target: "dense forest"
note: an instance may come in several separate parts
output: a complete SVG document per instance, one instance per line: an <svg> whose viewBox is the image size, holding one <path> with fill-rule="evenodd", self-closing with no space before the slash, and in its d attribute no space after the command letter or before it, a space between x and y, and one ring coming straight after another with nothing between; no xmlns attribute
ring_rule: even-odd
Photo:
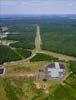
<svg viewBox="0 0 76 100"><path fill-rule="evenodd" d="M9 48L11 47L5 46L0 46L0 64L4 63L5 62L15 61L23 59L29 57L31 55L31 51L28 51L23 49L19 49L19 48L14 50L14 49Z"/></svg>
<svg viewBox="0 0 76 100"><path fill-rule="evenodd" d="M57 17L59 18L52 18L46 22L40 24L41 29L41 33L42 43L43 43L42 45L42 49L43 49L56 52L68 55L75 56L76 56L76 41L75 43L76 39L76 26L75 28L76 23L76 19L71 19L67 18L63 17L65 18L61 18Z"/></svg>

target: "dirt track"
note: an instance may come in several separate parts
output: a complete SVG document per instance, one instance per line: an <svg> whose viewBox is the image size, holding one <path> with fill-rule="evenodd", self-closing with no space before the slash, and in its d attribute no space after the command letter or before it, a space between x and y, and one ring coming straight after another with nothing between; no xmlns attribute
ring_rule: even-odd
<svg viewBox="0 0 76 100"><path fill-rule="evenodd" d="M6 74L3 76L8 77L34 77L35 75L35 73L23 73L21 72L13 73L14 72Z"/></svg>
<svg viewBox="0 0 76 100"><path fill-rule="evenodd" d="M71 61L69 60L76 61L76 57L69 56L57 53L51 51L41 50L40 53L42 53L52 56L59 58L60 60Z"/></svg>
<svg viewBox="0 0 76 100"><path fill-rule="evenodd" d="M41 49L41 39L40 32L40 28L37 24L37 30L35 40L35 48L36 52L39 52Z"/></svg>

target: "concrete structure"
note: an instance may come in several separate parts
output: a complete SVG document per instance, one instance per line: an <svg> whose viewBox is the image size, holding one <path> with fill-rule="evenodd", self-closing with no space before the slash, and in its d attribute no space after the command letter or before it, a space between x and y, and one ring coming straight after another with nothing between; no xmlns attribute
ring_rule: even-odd
<svg viewBox="0 0 76 100"><path fill-rule="evenodd" d="M55 63L49 64L46 68L46 72L47 76L53 78L54 79L58 79L63 77L65 73L65 68L64 64L62 64L58 62L53 62Z"/></svg>

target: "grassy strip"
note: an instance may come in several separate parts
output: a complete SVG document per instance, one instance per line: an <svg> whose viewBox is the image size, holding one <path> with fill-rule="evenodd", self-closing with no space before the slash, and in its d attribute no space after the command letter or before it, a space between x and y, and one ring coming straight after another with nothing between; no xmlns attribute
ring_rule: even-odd
<svg viewBox="0 0 76 100"><path fill-rule="evenodd" d="M39 61L55 61L59 59L45 54L39 53L37 55L33 57L30 61L32 62Z"/></svg>

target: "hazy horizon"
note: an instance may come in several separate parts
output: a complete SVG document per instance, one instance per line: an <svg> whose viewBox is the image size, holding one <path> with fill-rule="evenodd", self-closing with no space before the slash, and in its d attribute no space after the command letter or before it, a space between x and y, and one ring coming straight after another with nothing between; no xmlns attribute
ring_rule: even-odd
<svg viewBox="0 0 76 100"><path fill-rule="evenodd" d="M76 14L76 0L42 0L44 1L40 0L0 0L0 15L59 15L72 14Z"/></svg>

